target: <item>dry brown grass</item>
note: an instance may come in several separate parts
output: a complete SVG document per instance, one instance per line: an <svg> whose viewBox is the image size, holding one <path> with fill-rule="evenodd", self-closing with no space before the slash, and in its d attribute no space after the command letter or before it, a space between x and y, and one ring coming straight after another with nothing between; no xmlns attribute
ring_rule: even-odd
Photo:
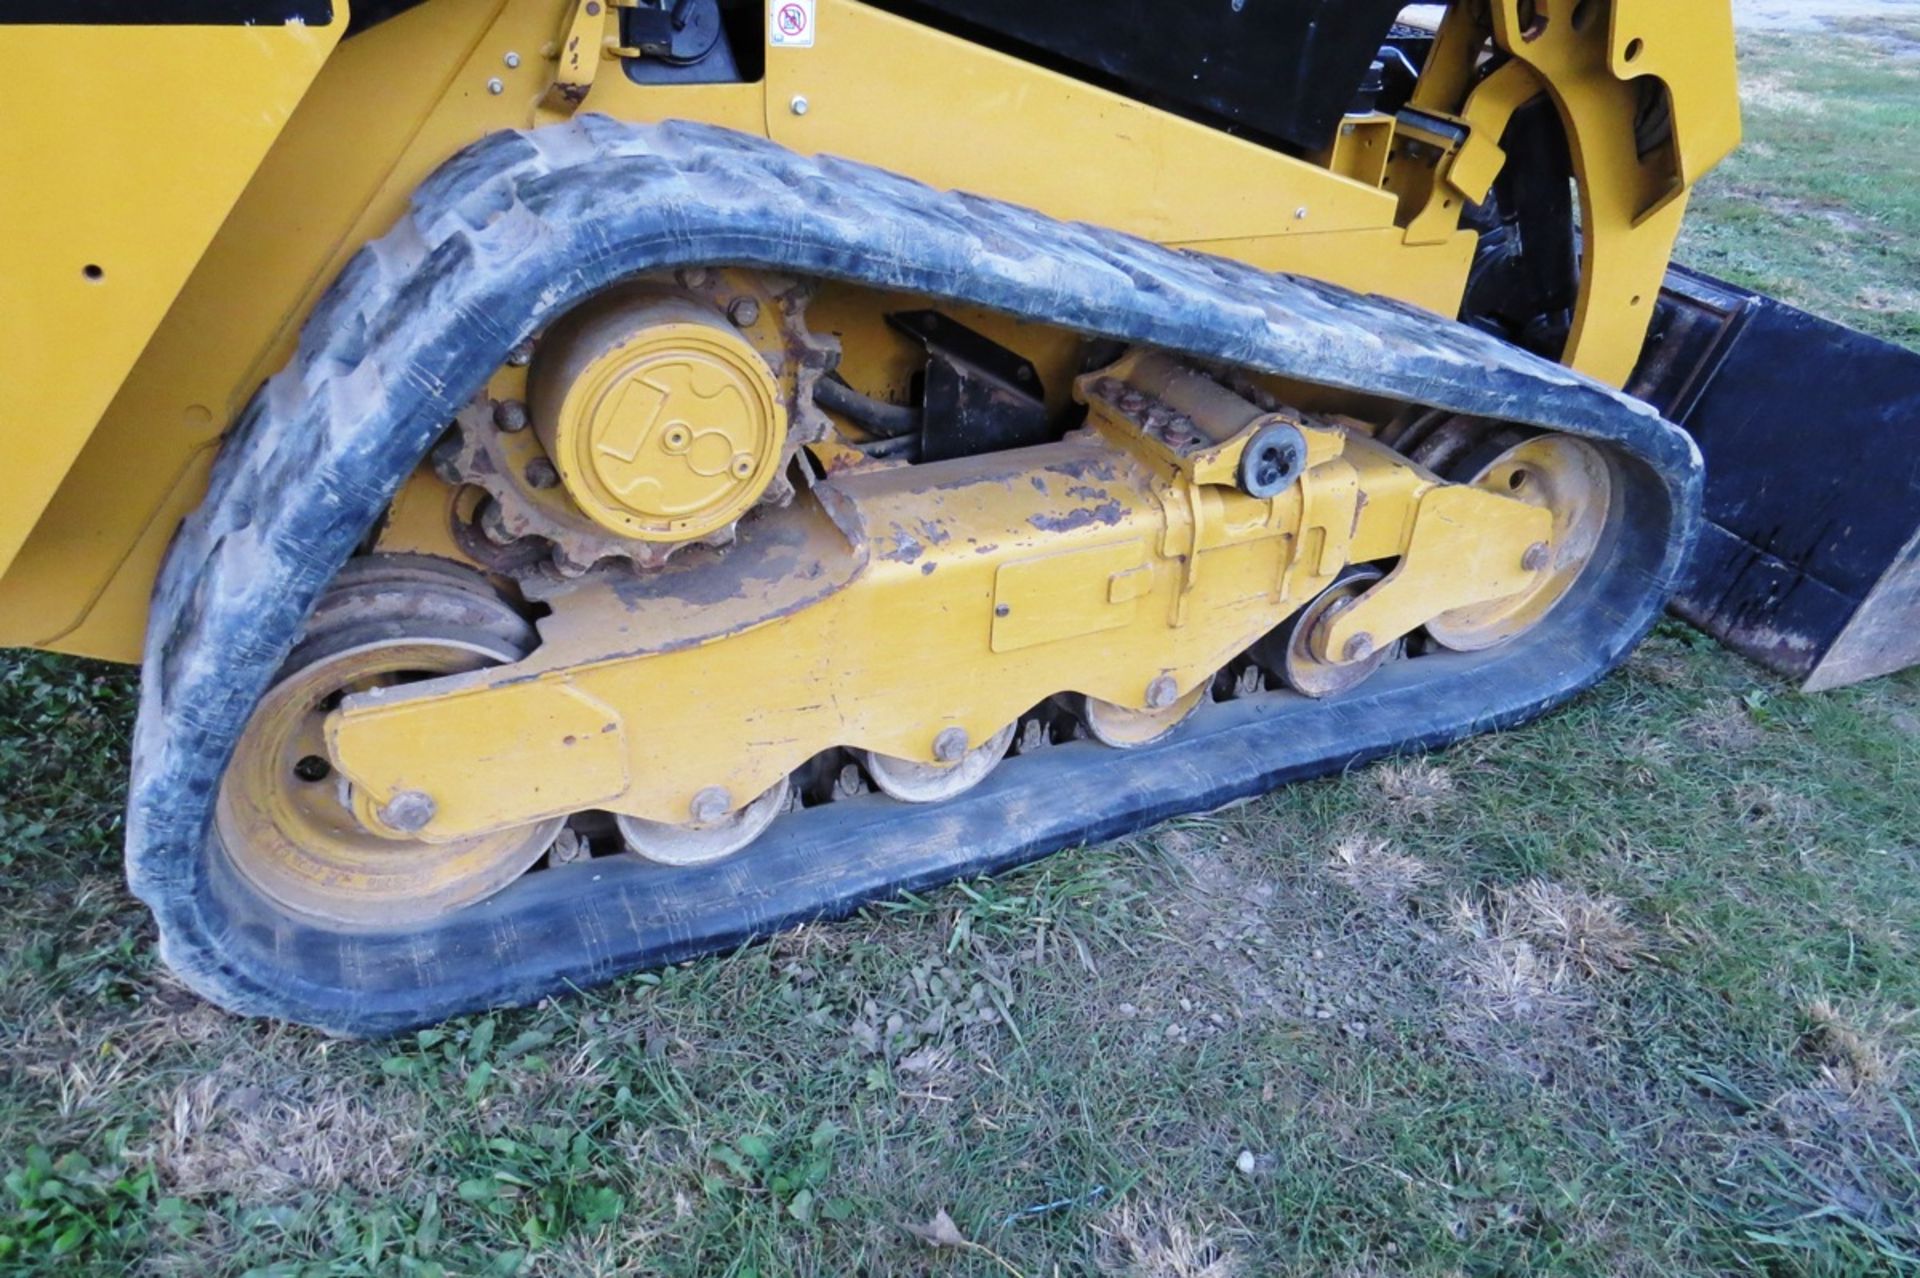
<svg viewBox="0 0 1920 1278"><path fill-rule="evenodd" d="M1342 838L1333 847L1328 867L1333 876L1351 891L1374 904L1388 906L1400 904L1415 891L1436 878L1432 868L1419 859L1398 850L1390 840L1354 832Z"/></svg>
<svg viewBox="0 0 1920 1278"><path fill-rule="evenodd" d="M247 1204L285 1201L310 1190L328 1194L345 1186L376 1195L397 1194L415 1179L415 1165L424 1137L405 1106L382 1106L378 1091L296 1075L277 1079L251 1078L225 1067L178 1084L167 1101L152 1156L161 1183L180 1196L228 1195Z"/></svg>
<svg viewBox="0 0 1920 1278"><path fill-rule="evenodd" d="M1824 997L1810 1001L1805 1012L1811 1027L1805 1045L1819 1058L1823 1079L1836 1090L1852 1096L1890 1093L1899 1083L1907 1049L1898 1039L1916 1012L1889 1013L1860 1010L1845 1012Z"/></svg>
<svg viewBox="0 0 1920 1278"><path fill-rule="evenodd" d="M1439 813L1456 791L1456 781L1446 768L1424 757L1406 760L1389 760L1373 768L1369 774L1379 791L1384 813L1390 817L1420 820L1430 819Z"/></svg>
<svg viewBox="0 0 1920 1278"><path fill-rule="evenodd" d="M1213 1231L1197 1225L1183 1214L1163 1205L1134 1206L1128 1203L1107 1216L1096 1228L1102 1243L1101 1269L1106 1273L1135 1278L1237 1278L1243 1272L1241 1263L1233 1251L1216 1241Z"/></svg>
<svg viewBox="0 0 1920 1278"><path fill-rule="evenodd" d="M1467 944L1459 962L1460 979L1472 1009L1494 1021L1522 1020L1569 1011L1587 1001L1590 993L1580 983L1631 969L1647 953L1648 943L1642 931L1625 918L1620 902L1535 878L1512 888L1495 888L1483 897L1456 894L1450 901L1449 920L1453 933Z"/></svg>

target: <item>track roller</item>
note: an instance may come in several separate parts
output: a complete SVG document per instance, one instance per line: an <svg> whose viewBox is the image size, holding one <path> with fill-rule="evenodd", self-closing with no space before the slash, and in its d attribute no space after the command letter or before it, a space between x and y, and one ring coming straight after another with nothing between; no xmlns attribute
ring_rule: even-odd
<svg viewBox="0 0 1920 1278"><path fill-rule="evenodd" d="M791 780L784 779L743 807L707 822L678 825L623 815L617 817L618 827L627 850L645 860L671 866L693 866L721 860L745 848L763 833L778 815L793 806L795 800ZM724 795L713 795L714 807L724 806Z"/></svg>
<svg viewBox="0 0 1920 1278"><path fill-rule="evenodd" d="M964 752L954 751L956 761L949 763L925 763L872 752L862 752L861 758L876 787L894 799L911 803L928 803L952 798L970 789L986 778L1006 755L1012 743L1017 724L1009 724L976 748L964 749L964 734L957 740L946 735L959 729L947 729L936 741L936 752L940 752L943 742L958 744Z"/></svg>
<svg viewBox="0 0 1920 1278"><path fill-rule="evenodd" d="M1284 623L1253 648L1254 659L1281 679L1290 690L1315 699L1334 696L1358 686L1388 661L1404 653L1404 641L1388 645L1363 659L1345 662L1328 661L1320 652L1315 637L1326 621L1385 577L1383 571L1370 565L1357 565L1348 569Z"/></svg>
<svg viewBox="0 0 1920 1278"><path fill-rule="evenodd" d="M1211 681L1207 680L1158 708L1134 709L1094 697L1077 695L1070 700L1074 710L1090 737L1104 745L1121 749L1138 748L1164 739L1191 715L1207 697Z"/></svg>

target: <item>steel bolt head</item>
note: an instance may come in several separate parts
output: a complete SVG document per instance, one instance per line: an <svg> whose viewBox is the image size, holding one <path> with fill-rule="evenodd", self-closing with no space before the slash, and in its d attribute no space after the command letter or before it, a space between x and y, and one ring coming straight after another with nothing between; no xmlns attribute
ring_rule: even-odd
<svg viewBox="0 0 1920 1278"><path fill-rule="evenodd" d="M809 100L803 95L794 95L790 103L791 113L796 116L805 116L810 108Z"/></svg>
<svg viewBox="0 0 1920 1278"><path fill-rule="evenodd" d="M727 788L720 786L709 786L699 791L690 802L690 814L694 822L701 824L711 824L724 818L732 809L731 795Z"/></svg>
<svg viewBox="0 0 1920 1278"><path fill-rule="evenodd" d="M760 315L760 304L752 297L740 297L731 302L727 309L727 315L730 322L738 328L747 328L758 322Z"/></svg>
<svg viewBox="0 0 1920 1278"><path fill-rule="evenodd" d="M548 489L557 486L560 480L557 470L550 460L543 458L536 458L525 466L524 474L527 484L536 489Z"/></svg>
<svg viewBox="0 0 1920 1278"><path fill-rule="evenodd" d="M1536 542L1529 546L1524 553L1521 562L1522 570L1536 572L1548 566L1550 555L1550 548L1546 542Z"/></svg>
<svg viewBox="0 0 1920 1278"><path fill-rule="evenodd" d="M965 730L958 727L950 727L937 734L933 744L933 752L937 761L944 763L956 763L966 754L969 744L969 738Z"/></svg>
<svg viewBox="0 0 1920 1278"><path fill-rule="evenodd" d="M1168 675L1161 675L1152 680L1146 689L1146 704L1149 709L1158 710L1170 707L1178 698L1178 688L1173 678Z"/></svg>
<svg viewBox="0 0 1920 1278"><path fill-rule="evenodd" d="M500 78L497 77L488 79L487 86L487 90L490 95L498 95L504 92L504 83Z"/></svg>
<svg viewBox="0 0 1920 1278"><path fill-rule="evenodd" d="M521 62L520 55L514 51L509 51L504 55L503 62L510 69L518 68Z"/></svg>
<svg viewBox="0 0 1920 1278"><path fill-rule="evenodd" d="M1373 637L1368 632L1361 632L1352 636L1343 648L1342 660L1346 662L1356 662L1364 660L1373 655L1375 648Z"/></svg>
<svg viewBox="0 0 1920 1278"><path fill-rule="evenodd" d="M525 367L530 364L534 349L533 344L530 340L518 343L510 352L507 357L507 363L514 367Z"/></svg>
<svg viewBox="0 0 1920 1278"><path fill-rule="evenodd" d="M525 429L529 420L526 405L521 400L498 400L494 405L492 417L496 427L502 431L512 433Z"/></svg>
<svg viewBox="0 0 1920 1278"><path fill-rule="evenodd" d="M381 823L396 831L409 834L420 831L433 820L437 813L437 806L431 796L421 791L407 790L398 793L376 812Z"/></svg>

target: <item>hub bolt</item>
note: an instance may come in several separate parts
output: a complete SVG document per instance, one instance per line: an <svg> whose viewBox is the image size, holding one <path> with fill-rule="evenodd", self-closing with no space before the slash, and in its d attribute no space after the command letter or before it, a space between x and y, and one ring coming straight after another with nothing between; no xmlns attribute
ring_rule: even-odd
<svg viewBox="0 0 1920 1278"><path fill-rule="evenodd" d="M555 487L560 482L558 473L552 462L544 458L537 458L528 463L524 472L527 483L535 489L549 489Z"/></svg>
<svg viewBox="0 0 1920 1278"><path fill-rule="evenodd" d="M526 406L522 401L509 399L496 402L493 409L493 420L496 427L502 431L510 433L521 431L528 425L528 415Z"/></svg>
<svg viewBox="0 0 1920 1278"><path fill-rule="evenodd" d="M1171 676L1162 675L1151 681L1146 690L1146 702L1149 709L1157 710L1164 709L1174 704L1178 697L1177 685Z"/></svg>
<svg viewBox="0 0 1920 1278"><path fill-rule="evenodd" d="M1344 646L1342 659L1346 662L1356 662L1364 660L1371 656L1375 649L1373 637L1368 632L1361 632L1352 636Z"/></svg>
<svg viewBox="0 0 1920 1278"><path fill-rule="evenodd" d="M699 791L690 803L690 813L695 823L710 824L723 819L732 809L731 795L727 788L720 786L709 786Z"/></svg>
<svg viewBox="0 0 1920 1278"><path fill-rule="evenodd" d="M1524 553L1521 562L1522 569L1529 572L1536 572L1546 567L1549 561L1549 545L1544 542L1536 542L1529 546Z"/></svg>
<svg viewBox="0 0 1920 1278"><path fill-rule="evenodd" d="M741 297L732 301L727 310L728 319L736 328L747 328L758 322L760 315L760 304L752 297Z"/></svg>
<svg viewBox="0 0 1920 1278"><path fill-rule="evenodd" d="M530 340L518 343L510 352L507 358L507 363L514 367L525 367L531 363L533 352L533 344Z"/></svg>
<svg viewBox="0 0 1920 1278"><path fill-rule="evenodd" d="M956 763L966 754L969 743L968 735L965 730L957 727L950 727L937 734L933 744L933 750L936 760L943 763Z"/></svg>
<svg viewBox="0 0 1920 1278"><path fill-rule="evenodd" d="M421 791L406 790L398 793L377 811L378 820L393 830L408 834L418 832L431 822L437 814L437 805L429 795Z"/></svg>

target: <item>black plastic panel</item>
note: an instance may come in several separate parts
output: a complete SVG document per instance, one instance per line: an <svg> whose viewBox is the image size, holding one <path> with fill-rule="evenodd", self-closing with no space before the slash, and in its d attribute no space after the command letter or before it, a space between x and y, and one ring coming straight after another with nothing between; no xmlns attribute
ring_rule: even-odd
<svg viewBox="0 0 1920 1278"><path fill-rule="evenodd" d="M878 0L878 6L1086 79L1173 111L1304 150L1324 146L1349 105L1401 7L1399 0L1211 0L1174 5L1163 0L1111 0L1095 5L1058 0Z"/></svg>
<svg viewBox="0 0 1920 1278"><path fill-rule="evenodd" d="M333 20L333 0L0 0L0 24L173 26L180 25L219 26L237 25L276 26L294 22L317 27L329 26Z"/></svg>

